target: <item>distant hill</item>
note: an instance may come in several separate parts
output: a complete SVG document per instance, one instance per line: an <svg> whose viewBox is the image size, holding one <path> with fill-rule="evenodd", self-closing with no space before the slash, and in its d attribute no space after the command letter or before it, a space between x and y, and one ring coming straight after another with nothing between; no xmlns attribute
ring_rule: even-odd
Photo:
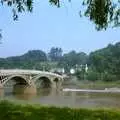
<svg viewBox="0 0 120 120"><path fill-rule="evenodd" d="M4 69L13 68L30 69L38 69L40 70L44 68L48 70L48 69L52 69L58 67L58 68L60 67L65 68L69 66L69 68L71 67L75 67L76 64L80 65L81 64L86 64L87 62L87 58L88 56L83 52L78 53L74 51L70 51L69 53L65 54L62 55L62 49L60 48L54 48L54 46L48 54L43 51L39 50L31 50L24 54L20 56L15 56L4 58L0 58L0 68L6 68Z"/></svg>
<svg viewBox="0 0 120 120"><path fill-rule="evenodd" d="M40 50L31 50L29 51L23 55L19 56L16 56L4 58L0 58L0 68L29 68L33 67L36 63L40 62L44 62L47 61L47 57L46 53Z"/></svg>
<svg viewBox="0 0 120 120"><path fill-rule="evenodd" d="M47 61L47 58L46 53L40 50L31 50L29 51L23 55L19 56L10 57L6 58L6 60L15 61Z"/></svg>

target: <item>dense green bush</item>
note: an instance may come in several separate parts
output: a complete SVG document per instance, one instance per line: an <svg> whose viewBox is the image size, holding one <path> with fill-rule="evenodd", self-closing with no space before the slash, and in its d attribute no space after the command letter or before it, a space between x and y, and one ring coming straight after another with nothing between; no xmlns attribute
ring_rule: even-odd
<svg viewBox="0 0 120 120"><path fill-rule="evenodd" d="M109 81L107 82L112 81L116 81L117 79L116 75L108 74L109 73L104 73L102 76L102 80L105 81Z"/></svg>
<svg viewBox="0 0 120 120"><path fill-rule="evenodd" d="M120 110L106 109L97 110L83 109L77 109L65 108L47 107L42 107L38 105L20 105L11 103L7 101L1 101L0 104L0 120L120 120Z"/></svg>
<svg viewBox="0 0 120 120"><path fill-rule="evenodd" d="M79 80L86 80L95 81L100 80L108 82L112 81L116 81L120 79L120 76L114 74L106 73L98 73L100 72L89 70L91 71L89 71L86 73L82 71L77 71L75 74L75 75L78 79Z"/></svg>
<svg viewBox="0 0 120 120"><path fill-rule="evenodd" d="M75 75L78 79L79 80L84 80L84 72L82 71L76 71Z"/></svg>
<svg viewBox="0 0 120 120"><path fill-rule="evenodd" d="M100 74L96 72L92 71L89 71L86 76L86 79L92 81L100 80Z"/></svg>

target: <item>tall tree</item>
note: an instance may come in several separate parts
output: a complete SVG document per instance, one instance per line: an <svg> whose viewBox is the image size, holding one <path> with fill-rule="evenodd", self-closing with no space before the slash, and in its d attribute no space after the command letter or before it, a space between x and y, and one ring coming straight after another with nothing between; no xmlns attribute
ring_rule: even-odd
<svg viewBox="0 0 120 120"><path fill-rule="evenodd" d="M110 44L105 48L101 49L91 53L89 56L90 65L92 65L95 70L99 72L106 73L106 72L110 74L112 74L119 75L120 73L120 66L119 68L120 64L120 42L119 42L114 45Z"/></svg>
<svg viewBox="0 0 120 120"><path fill-rule="evenodd" d="M63 55L62 59L59 63L59 65L67 69L70 69L72 67L76 67L76 65L86 64L87 62L88 56L83 52L81 52L77 53L77 52L73 50L71 51L70 52Z"/></svg>
<svg viewBox="0 0 120 120"><path fill-rule="evenodd" d="M61 48L56 47L52 47L49 53L48 54L51 61L59 61L62 57L62 52L63 52Z"/></svg>

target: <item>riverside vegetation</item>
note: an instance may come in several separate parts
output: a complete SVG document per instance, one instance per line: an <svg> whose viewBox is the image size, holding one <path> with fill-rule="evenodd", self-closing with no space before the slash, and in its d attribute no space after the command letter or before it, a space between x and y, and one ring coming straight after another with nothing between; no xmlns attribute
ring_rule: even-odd
<svg viewBox="0 0 120 120"><path fill-rule="evenodd" d="M0 104L0 120L120 120L120 110L106 109L85 109L79 108L81 109L62 108L52 107L36 105L21 105L19 104L6 101L1 101Z"/></svg>
<svg viewBox="0 0 120 120"><path fill-rule="evenodd" d="M4 68L5 69L13 69L17 68L24 69L32 69L49 71L52 69L56 70L54 69L64 68L66 73L68 74L70 69L73 68L77 71L75 75L77 76L79 80L102 81L119 81L120 79L120 42L119 42L115 44L110 44L106 47L102 49L97 50L93 52L91 52L88 56L86 53L82 52L71 51L67 53L63 54L63 50L60 48L56 47L52 47L49 52L50 53L45 53L44 51L40 50L33 50L29 51L23 55L19 56L10 57L4 58L0 58L0 69ZM85 67L86 63L88 66L88 72L86 73L85 71Z"/></svg>

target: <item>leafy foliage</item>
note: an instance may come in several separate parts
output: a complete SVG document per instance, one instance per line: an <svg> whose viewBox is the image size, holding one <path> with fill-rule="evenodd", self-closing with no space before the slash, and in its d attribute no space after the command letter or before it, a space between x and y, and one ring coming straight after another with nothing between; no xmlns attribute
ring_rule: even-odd
<svg viewBox="0 0 120 120"><path fill-rule="evenodd" d="M60 0L49 0L49 2L59 7L60 7Z"/></svg>
<svg viewBox="0 0 120 120"><path fill-rule="evenodd" d="M89 64L91 64L96 71L106 73L116 74L119 75L120 73L120 68L119 70L120 62L120 44L119 42L114 45L110 44L105 48L101 49L91 53L89 57Z"/></svg>
<svg viewBox="0 0 120 120"><path fill-rule="evenodd" d="M31 69L46 70L48 71L52 69L60 68L64 68L67 73L69 72L71 68L75 68L73 69L77 70L76 75L79 79L97 80L112 81L116 80L120 80L120 42L119 42L115 44L110 44L106 47L102 49L92 52L88 55L83 52L80 52L72 51L68 53L62 54L62 48L52 47L48 55L47 53L46 53L40 50L36 50L28 51L26 54L19 56L4 58L0 58L0 68L7 68L5 69L12 68ZM86 73L85 70L86 63L88 66L88 70Z"/></svg>
<svg viewBox="0 0 120 120"><path fill-rule="evenodd" d="M51 61L60 61L62 57L62 53L64 51L60 48L56 47L57 48L54 47L53 46L48 54Z"/></svg>
<svg viewBox="0 0 120 120"><path fill-rule="evenodd" d="M120 79L120 66L119 68L120 64L120 42L119 42L114 45L110 44L105 48L101 49L91 53L89 56L89 65L90 65L92 70L101 74L102 75L98 78L105 81L109 81L118 80Z"/></svg>
<svg viewBox="0 0 120 120"><path fill-rule="evenodd" d="M116 6L115 5L111 0L86 0L83 2L84 3L82 4L87 6L87 8L85 12L85 16L89 17L89 19L93 21L96 25L96 28L99 30L104 28L105 30L108 26L108 24L114 20L114 14Z"/></svg>
<svg viewBox="0 0 120 120"><path fill-rule="evenodd" d="M87 57L86 53L82 52L77 53L77 52L73 50L74 51L70 51L69 53L64 54L60 62L59 61L59 65L67 69L74 68L82 64L86 64L88 59L88 55Z"/></svg>
<svg viewBox="0 0 120 120"><path fill-rule="evenodd" d="M98 30L106 29L110 26L116 27L120 25L120 0L83 0L82 4L85 8L85 10L81 9L80 11L82 11L83 15L89 18L90 20L91 21L95 23L97 31ZM1 0L2 5L3 4L7 4L10 8L11 6L13 14L13 19L16 20L18 19L18 13L21 13L25 11L32 12L33 6L33 0ZM62 1L58 0L49 0L50 3L55 5L59 7L60 7ZM69 2L72 0L68 0Z"/></svg>
<svg viewBox="0 0 120 120"><path fill-rule="evenodd" d="M32 69L36 66L38 66L36 65L40 62L44 62L48 60L47 59L46 53L40 50L31 50L33 51L28 51L26 54L19 56L5 58L1 58L0 61L0 67L3 68L19 68ZM39 65L39 69L42 69L42 66Z"/></svg>
<svg viewBox="0 0 120 120"><path fill-rule="evenodd" d="M18 20L18 13L21 13L26 11L31 12L32 12L33 6L33 0L1 0L1 3L2 5L7 4L8 6L12 8L13 15L13 19L16 20Z"/></svg>
<svg viewBox="0 0 120 120"><path fill-rule="evenodd" d="M100 79L100 74L94 71L89 71L87 74L87 78L86 79L88 80L95 81Z"/></svg>

